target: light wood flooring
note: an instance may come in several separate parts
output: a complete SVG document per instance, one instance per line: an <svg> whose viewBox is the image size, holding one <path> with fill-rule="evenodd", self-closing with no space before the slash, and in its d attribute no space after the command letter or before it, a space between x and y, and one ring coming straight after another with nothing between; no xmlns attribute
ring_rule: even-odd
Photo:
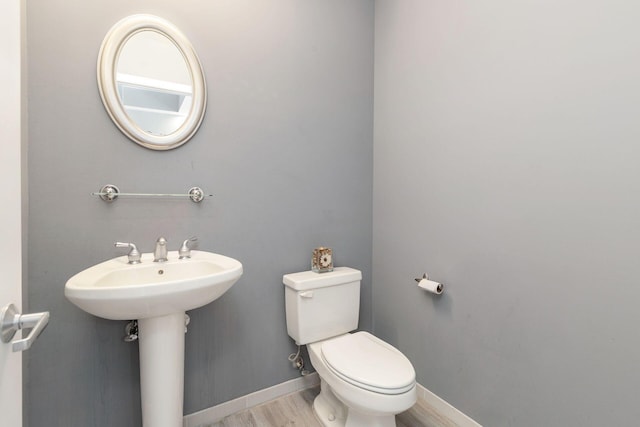
<svg viewBox="0 0 640 427"><path fill-rule="evenodd" d="M229 416L216 423L205 427L322 427L321 423L316 419L312 407L313 400L319 392L319 386L285 396L280 398ZM427 404L421 401L407 411L396 416L397 427L456 427L455 423L437 413Z"/></svg>

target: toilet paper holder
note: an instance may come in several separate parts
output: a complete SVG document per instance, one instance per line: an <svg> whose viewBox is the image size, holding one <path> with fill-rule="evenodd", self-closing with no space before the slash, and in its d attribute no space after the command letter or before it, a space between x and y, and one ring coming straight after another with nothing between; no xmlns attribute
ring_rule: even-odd
<svg viewBox="0 0 640 427"><path fill-rule="evenodd" d="M443 293L444 288L444 284L430 280L428 275L425 272L421 278L415 278L415 280L418 284L419 287L429 292L439 295Z"/></svg>

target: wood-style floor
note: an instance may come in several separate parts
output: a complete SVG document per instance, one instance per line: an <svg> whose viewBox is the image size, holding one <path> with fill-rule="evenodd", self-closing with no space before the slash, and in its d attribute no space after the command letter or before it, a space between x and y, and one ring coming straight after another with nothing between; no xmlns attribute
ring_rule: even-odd
<svg viewBox="0 0 640 427"><path fill-rule="evenodd" d="M280 398L229 416L216 423L212 424L206 427L322 427L321 423L316 419L312 407L313 400L319 392L319 386L285 396ZM419 402L409 410L396 416L397 427L456 427L455 423L436 413L426 402Z"/></svg>

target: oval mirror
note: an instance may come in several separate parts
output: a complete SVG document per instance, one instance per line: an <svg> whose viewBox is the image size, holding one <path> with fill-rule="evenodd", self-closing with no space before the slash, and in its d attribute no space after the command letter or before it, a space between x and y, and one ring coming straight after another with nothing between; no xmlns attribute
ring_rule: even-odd
<svg viewBox="0 0 640 427"><path fill-rule="evenodd" d="M116 23L106 35L99 53L97 70L99 91L106 110L114 122L123 133L138 144L151 149L166 150L178 147L188 141L196 132L202 121L206 107L206 84L199 60L190 42L176 27L164 19L150 15L132 15Z"/></svg>

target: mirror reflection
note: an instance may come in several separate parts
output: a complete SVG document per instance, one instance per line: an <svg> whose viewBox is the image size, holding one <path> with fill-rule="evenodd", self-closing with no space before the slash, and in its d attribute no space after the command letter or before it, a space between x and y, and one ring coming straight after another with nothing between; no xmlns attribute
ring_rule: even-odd
<svg viewBox="0 0 640 427"><path fill-rule="evenodd" d="M133 34L122 47L117 60L116 77L117 92L122 106L132 122L143 131L151 135L164 136L174 133L184 124L191 110L193 98L193 82L189 68L181 52L175 44L163 34L155 31L145 30Z"/></svg>

